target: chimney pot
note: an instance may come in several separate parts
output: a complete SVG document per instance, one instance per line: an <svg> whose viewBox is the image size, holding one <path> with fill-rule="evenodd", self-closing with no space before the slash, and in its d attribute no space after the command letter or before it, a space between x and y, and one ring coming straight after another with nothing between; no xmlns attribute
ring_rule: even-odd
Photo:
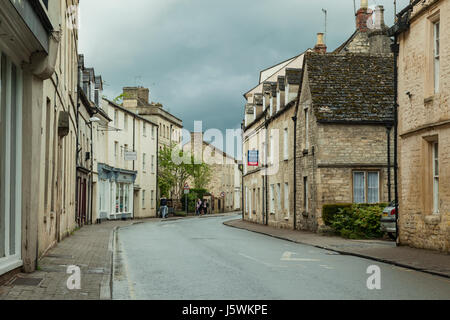
<svg viewBox="0 0 450 320"><path fill-rule="evenodd" d="M368 7L368 0L361 0L361 9L367 9Z"/></svg>
<svg viewBox="0 0 450 320"><path fill-rule="evenodd" d="M327 52L327 47L324 42L324 33L318 33L317 36L317 42L314 48L314 51L317 53L321 53L323 54Z"/></svg>

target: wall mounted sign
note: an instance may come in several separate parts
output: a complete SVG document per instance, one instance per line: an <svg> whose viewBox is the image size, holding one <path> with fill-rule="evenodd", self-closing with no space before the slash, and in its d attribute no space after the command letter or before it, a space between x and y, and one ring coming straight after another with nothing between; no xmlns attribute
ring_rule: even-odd
<svg viewBox="0 0 450 320"><path fill-rule="evenodd" d="M248 153L248 166L259 166L259 151L257 150L249 150Z"/></svg>

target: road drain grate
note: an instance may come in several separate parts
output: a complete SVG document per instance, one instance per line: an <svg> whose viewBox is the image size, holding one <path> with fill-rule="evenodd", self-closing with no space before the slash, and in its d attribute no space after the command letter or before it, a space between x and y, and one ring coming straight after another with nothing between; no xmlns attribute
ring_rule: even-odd
<svg viewBox="0 0 450 320"><path fill-rule="evenodd" d="M34 286L36 287L40 285L40 283L44 280L41 278L16 278L11 284L11 285L16 286Z"/></svg>

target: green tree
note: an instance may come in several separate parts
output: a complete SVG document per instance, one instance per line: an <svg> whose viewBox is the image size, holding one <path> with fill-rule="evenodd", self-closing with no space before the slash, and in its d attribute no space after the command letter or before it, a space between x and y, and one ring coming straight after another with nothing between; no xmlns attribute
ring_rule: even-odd
<svg viewBox="0 0 450 320"><path fill-rule="evenodd" d="M187 154L176 145L175 144L170 147L163 148L159 153L159 186L161 194L168 195L171 190L176 199L181 199L184 191L184 186L190 177L192 178L196 189L205 189L205 188L211 175L211 169L207 164L203 163L198 164L194 161L194 157L189 154ZM182 159L181 163L176 163L179 161L174 161L173 155L178 156L177 160Z"/></svg>

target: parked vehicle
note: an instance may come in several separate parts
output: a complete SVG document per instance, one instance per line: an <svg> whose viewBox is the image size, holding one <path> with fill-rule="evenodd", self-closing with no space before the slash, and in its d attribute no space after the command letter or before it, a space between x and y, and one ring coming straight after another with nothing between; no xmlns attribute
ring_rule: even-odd
<svg viewBox="0 0 450 320"><path fill-rule="evenodd" d="M383 213L381 219L381 231L386 232L391 239L394 240L397 238L396 233L396 205L394 200L390 205L383 210Z"/></svg>

